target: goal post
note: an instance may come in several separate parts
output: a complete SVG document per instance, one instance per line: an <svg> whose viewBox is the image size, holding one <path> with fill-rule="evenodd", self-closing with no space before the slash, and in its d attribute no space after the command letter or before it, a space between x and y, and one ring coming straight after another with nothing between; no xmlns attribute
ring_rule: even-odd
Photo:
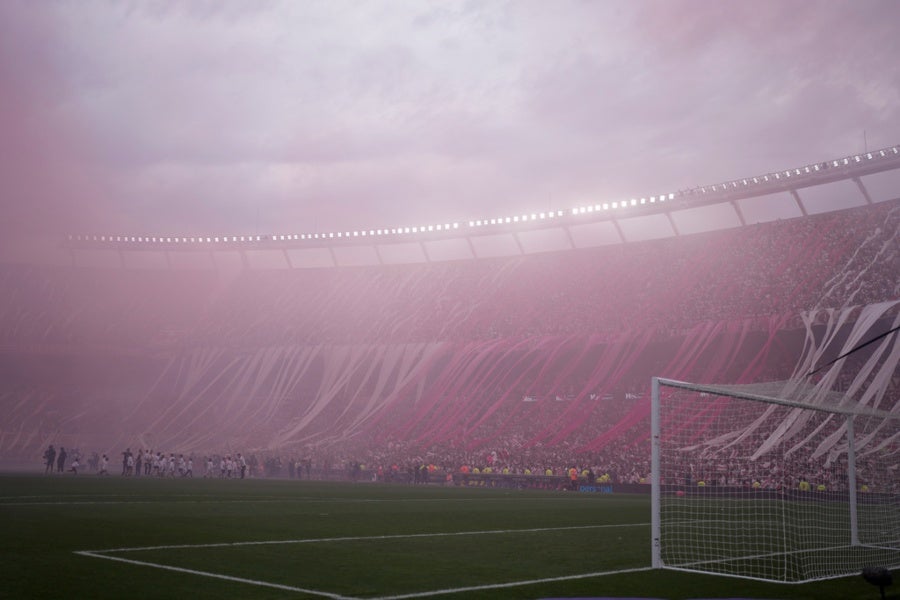
<svg viewBox="0 0 900 600"><path fill-rule="evenodd" d="M651 384L651 521L652 563L654 567L789 583L799 583L858 574L866 567L900 568L900 414L851 404L834 392L811 394L812 386L794 381L749 385L704 385L653 377Z"/></svg>

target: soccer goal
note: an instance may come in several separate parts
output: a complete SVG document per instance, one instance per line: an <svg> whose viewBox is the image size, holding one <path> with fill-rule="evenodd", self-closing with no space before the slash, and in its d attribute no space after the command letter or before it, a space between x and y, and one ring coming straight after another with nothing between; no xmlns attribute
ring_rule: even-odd
<svg viewBox="0 0 900 600"><path fill-rule="evenodd" d="M842 397L830 392L823 394L795 381L745 386L711 386L654 378L652 382L652 547L654 567L724 575L758 580L799 583L858 574L867 566L900 568L900 413L848 405Z"/></svg>

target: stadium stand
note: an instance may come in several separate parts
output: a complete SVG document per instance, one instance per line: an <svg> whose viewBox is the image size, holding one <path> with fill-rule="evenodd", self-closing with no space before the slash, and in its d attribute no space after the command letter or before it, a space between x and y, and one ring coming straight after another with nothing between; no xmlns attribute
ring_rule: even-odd
<svg viewBox="0 0 900 600"><path fill-rule="evenodd" d="M201 455L240 450L271 471L307 458L322 472L356 462L371 475L428 463L450 473L464 465L491 472L564 474L572 466L617 483L642 483L649 470L646 420L649 377L654 374L700 381L748 382L789 376L804 339L803 313L823 324L831 313L891 302L882 319L894 318L900 291L900 201L889 201L835 212L664 239L513 257L433 263L288 270L244 270L229 278L210 270L142 270L0 265L0 343L7 386L0 394L5 413L0 456L37 464L47 442L113 454L129 445ZM888 401L896 403L899 385L893 383ZM728 465L708 478L729 477Z"/></svg>

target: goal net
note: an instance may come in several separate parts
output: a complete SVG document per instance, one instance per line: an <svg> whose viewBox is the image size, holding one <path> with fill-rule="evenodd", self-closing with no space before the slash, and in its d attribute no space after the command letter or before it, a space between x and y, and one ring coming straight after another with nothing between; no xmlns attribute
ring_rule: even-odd
<svg viewBox="0 0 900 600"><path fill-rule="evenodd" d="M652 384L653 565L658 567L771 581L799 583L859 573L867 566L900 568L900 413L848 402L846 397L794 381L742 386L711 386L654 378Z"/></svg>

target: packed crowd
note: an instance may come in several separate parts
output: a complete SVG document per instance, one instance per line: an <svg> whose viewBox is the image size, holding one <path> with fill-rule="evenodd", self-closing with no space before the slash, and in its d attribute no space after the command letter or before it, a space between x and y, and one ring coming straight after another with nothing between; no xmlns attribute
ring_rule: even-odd
<svg viewBox="0 0 900 600"><path fill-rule="evenodd" d="M0 266L0 286L9 292L0 301L0 343L147 345L265 346L291 344L332 344L485 339L514 336L586 334L600 335L625 330L679 330L701 321L746 318L878 302L900 296L900 284L894 275L900 268L900 204L889 202L839 212L655 241L500 259L376 267L246 271L229 283L210 272L113 271L15 266Z"/></svg>

